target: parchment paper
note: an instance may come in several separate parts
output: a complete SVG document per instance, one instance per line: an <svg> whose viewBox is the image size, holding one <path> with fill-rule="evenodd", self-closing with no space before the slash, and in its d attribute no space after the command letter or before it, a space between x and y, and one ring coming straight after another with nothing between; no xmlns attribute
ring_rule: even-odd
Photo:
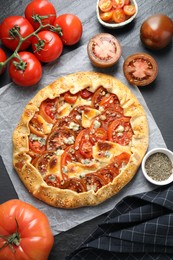
<svg viewBox="0 0 173 260"><path fill-rule="evenodd" d="M114 67L102 70L92 66L88 58L86 45L85 45L61 56L59 60L53 63L44 66L44 73L42 78L38 85L28 88L24 88L17 86L13 83L7 85L0 89L0 151L9 175L19 198L20 199L33 205L45 213L49 219L50 224L54 235L67 230L111 210L123 197L137 193L151 190L155 187L147 182L144 178L140 168L136 175L130 183L117 195L105 202L95 207L87 207L76 209L60 209L49 206L30 195L20 180L12 165L12 134L17 124L26 105L35 94L42 88L61 76L80 71L98 71L115 76L129 87L136 96L145 109L149 123L150 137L149 149L156 147L166 147L164 140L138 88L129 85L125 79L122 71L123 59L122 57Z"/></svg>

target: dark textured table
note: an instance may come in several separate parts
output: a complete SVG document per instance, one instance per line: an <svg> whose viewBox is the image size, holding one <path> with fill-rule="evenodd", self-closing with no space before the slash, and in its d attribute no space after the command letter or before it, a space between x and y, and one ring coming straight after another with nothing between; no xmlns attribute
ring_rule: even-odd
<svg viewBox="0 0 173 260"><path fill-rule="evenodd" d="M122 55L124 58L131 54L141 51L149 53L157 60L159 67L159 73L155 82L149 86L140 88L142 94L163 136L167 146L171 150L173 150L173 140L172 136L173 128L173 75L173 48L172 43L164 49L159 51L152 51L145 48L140 41L139 33L142 22L149 16L156 13L164 13L173 19L173 0L161 0L149 1L137 0L139 9L137 17L132 23L123 28L114 30L106 29L99 24L96 17L96 0L78 0L74 1L68 0L52 0L52 2L56 8L58 15L65 13L72 13L77 15L81 19L83 26L83 34L80 42L76 45L72 47L65 47L62 56L67 52L72 51L85 44L89 41L91 37L100 32L107 32L112 34L120 40L122 47ZM60 234L55 237L55 244L50 256L49 260L58 259L65 259L65 256L74 250L83 241L87 238L88 234L92 232L101 221L105 218L106 214L84 223L66 232ZM23 15L26 4L31 1L13 0L1 0L0 17L0 24L4 18L11 15ZM16 197L17 196L3 167L3 162L0 160L0 203ZM0 87L1 87L10 82L7 69L6 71L0 78Z"/></svg>

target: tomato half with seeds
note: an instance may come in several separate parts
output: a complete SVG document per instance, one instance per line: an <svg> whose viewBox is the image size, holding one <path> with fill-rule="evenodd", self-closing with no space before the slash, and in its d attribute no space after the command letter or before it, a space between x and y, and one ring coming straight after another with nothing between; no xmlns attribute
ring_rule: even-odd
<svg viewBox="0 0 173 260"><path fill-rule="evenodd" d="M116 23L121 23L125 21L126 20L126 16L123 10L124 9L115 9L113 13L113 14L112 18L113 16L113 21Z"/></svg>
<svg viewBox="0 0 173 260"><path fill-rule="evenodd" d="M112 0L112 4L114 8L122 8L124 6L125 2L124 0Z"/></svg>
<svg viewBox="0 0 173 260"><path fill-rule="evenodd" d="M131 140L131 139L133 135L133 131L130 122L130 117L122 117L120 118L115 120L109 125L108 130L108 140L114 142L115 142L121 145L128 145Z"/></svg>
<svg viewBox="0 0 173 260"><path fill-rule="evenodd" d="M130 84L138 86L145 86L150 84L156 79L158 72L158 66L156 61L151 55L144 53L138 53L128 56L124 62L123 67L123 71L126 78L129 82Z"/></svg>
<svg viewBox="0 0 173 260"><path fill-rule="evenodd" d="M109 22L112 20L113 12L113 10L111 10L107 12L102 12L99 14L102 21Z"/></svg>
<svg viewBox="0 0 173 260"><path fill-rule="evenodd" d="M56 121L56 117L58 113L58 106L59 108L58 99L56 98L54 99L47 99L41 103L40 108L40 114L47 122L52 124Z"/></svg>
<svg viewBox="0 0 173 260"><path fill-rule="evenodd" d="M7 260L27 260L36 259L43 260L48 259L51 250L54 242L53 236L49 222L45 214L33 206L27 203L20 200L14 199L15 200L10 200L0 205L0 259Z"/></svg>
<svg viewBox="0 0 173 260"><path fill-rule="evenodd" d="M124 13L128 16L133 16L136 12L136 7L133 5L125 5L123 8Z"/></svg>
<svg viewBox="0 0 173 260"><path fill-rule="evenodd" d="M109 12L107 11L111 10L112 6L112 0L99 0L99 1L98 5L101 11L104 12Z"/></svg>
<svg viewBox="0 0 173 260"><path fill-rule="evenodd" d="M121 46L118 40L112 35L108 33L100 33L102 34L98 34L89 40L91 41L88 42L87 49L88 55L90 60L94 66L98 67L103 68L109 67L115 65L120 58L122 51Z"/></svg>

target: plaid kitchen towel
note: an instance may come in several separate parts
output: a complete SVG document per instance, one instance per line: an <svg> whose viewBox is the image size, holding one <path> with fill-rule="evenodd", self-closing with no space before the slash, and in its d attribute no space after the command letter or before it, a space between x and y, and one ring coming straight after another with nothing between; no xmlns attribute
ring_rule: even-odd
<svg viewBox="0 0 173 260"><path fill-rule="evenodd" d="M125 260L136 259L146 260L155 259L160 260L173 259L173 185L158 188L152 191L138 194L126 197L116 205L114 209L110 213L102 224L99 225L94 233L90 235L88 239L76 250L65 259L71 260L98 260L121 259Z"/></svg>

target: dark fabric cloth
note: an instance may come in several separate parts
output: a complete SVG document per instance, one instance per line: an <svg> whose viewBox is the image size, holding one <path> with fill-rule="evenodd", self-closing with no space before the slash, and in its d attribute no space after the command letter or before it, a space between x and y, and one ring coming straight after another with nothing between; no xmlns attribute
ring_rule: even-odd
<svg viewBox="0 0 173 260"><path fill-rule="evenodd" d="M155 190L126 197L115 206L115 207L106 218L104 222L100 224L97 228L80 247L67 257L68 260L76 260L87 259L91 260L114 259L138 259L145 260L155 259L160 260L169 259L173 259L173 185L156 188Z"/></svg>

